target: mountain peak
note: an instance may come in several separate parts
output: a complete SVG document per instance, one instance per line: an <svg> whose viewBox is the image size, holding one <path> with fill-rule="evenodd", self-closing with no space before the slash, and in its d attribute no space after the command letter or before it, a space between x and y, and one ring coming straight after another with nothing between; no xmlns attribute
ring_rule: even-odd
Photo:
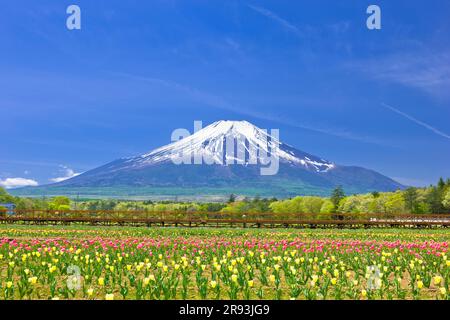
<svg viewBox="0 0 450 320"><path fill-rule="evenodd" d="M267 157L273 156L277 157L280 161L296 166L300 166L308 170L316 172L325 172L334 168L336 166L331 162L296 149L280 141L278 135L278 131L270 130L263 130L247 121L219 120L203 128L184 138L140 156L127 159L132 167L137 167L151 165L158 163L172 161L181 155L197 155L213 159L215 164L227 165L231 163L245 165L266 162ZM229 143L234 145L231 149Z"/></svg>

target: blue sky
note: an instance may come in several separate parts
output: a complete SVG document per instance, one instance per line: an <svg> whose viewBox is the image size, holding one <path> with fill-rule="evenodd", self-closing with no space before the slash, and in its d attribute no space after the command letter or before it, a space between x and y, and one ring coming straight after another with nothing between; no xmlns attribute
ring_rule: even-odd
<svg viewBox="0 0 450 320"><path fill-rule="evenodd" d="M424 185L435 182L440 176L450 177L450 21L450 2L445 0L421 1L231 1L148 1L17 0L0 2L0 184L10 186L26 182L44 184L88 170L117 158L140 154L170 142L170 134L174 128L192 128L194 120L202 120L205 125L217 120L247 120L262 128L279 128L281 140L300 149L343 165L357 165L373 169L407 184ZM66 9L72 3L81 7L82 29L70 31L66 28ZM382 12L382 30L368 30L366 8L371 4L380 5Z"/></svg>

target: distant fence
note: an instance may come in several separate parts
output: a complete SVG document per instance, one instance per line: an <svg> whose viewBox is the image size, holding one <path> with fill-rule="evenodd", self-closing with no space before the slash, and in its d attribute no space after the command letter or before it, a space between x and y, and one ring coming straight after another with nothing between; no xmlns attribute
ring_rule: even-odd
<svg viewBox="0 0 450 320"><path fill-rule="evenodd" d="M136 211L83 210L58 211L44 210L15 210L9 215L0 215L0 223L45 224L80 224L103 225L131 225L162 226L197 227L205 226L214 227L251 227L255 228L286 227L353 227L357 228L370 227L446 227L450 226L450 214L422 214L392 214L384 213L356 214L352 213L336 214L308 213L231 213L209 212L170 212Z"/></svg>

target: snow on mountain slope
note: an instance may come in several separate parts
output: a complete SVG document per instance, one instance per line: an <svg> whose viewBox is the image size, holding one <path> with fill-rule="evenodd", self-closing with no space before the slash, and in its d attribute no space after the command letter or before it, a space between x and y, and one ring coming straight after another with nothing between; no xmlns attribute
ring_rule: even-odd
<svg viewBox="0 0 450 320"><path fill-rule="evenodd" d="M288 163L295 166L300 166L308 170L316 172L326 172L336 167L333 163L298 150L290 146L280 142L278 138L246 121L217 121L189 136L140 156L125 159L123 166L130 168L140 168L170 161L175 162L184 156L191 160L196 156L207 161L207 163L224 165L237 164L245 165L254 164L266 164L268 157L277 157L280 162Z"/></svg>

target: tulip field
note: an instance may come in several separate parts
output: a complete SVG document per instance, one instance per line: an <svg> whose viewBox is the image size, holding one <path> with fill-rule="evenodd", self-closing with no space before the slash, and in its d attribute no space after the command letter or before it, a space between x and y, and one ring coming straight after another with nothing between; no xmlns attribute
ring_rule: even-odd
<svg viewBox="0 0 450 320"><path fill-rule="evenodd" d="M405 229L347 230L343 229L313 230L281 230L152 228L73 226L46 226L0 225L0 299L81 299L85 300L158 299L328 299L432 299L449 300L450 264L448 249L450 232L445 229Z"/></svg>

